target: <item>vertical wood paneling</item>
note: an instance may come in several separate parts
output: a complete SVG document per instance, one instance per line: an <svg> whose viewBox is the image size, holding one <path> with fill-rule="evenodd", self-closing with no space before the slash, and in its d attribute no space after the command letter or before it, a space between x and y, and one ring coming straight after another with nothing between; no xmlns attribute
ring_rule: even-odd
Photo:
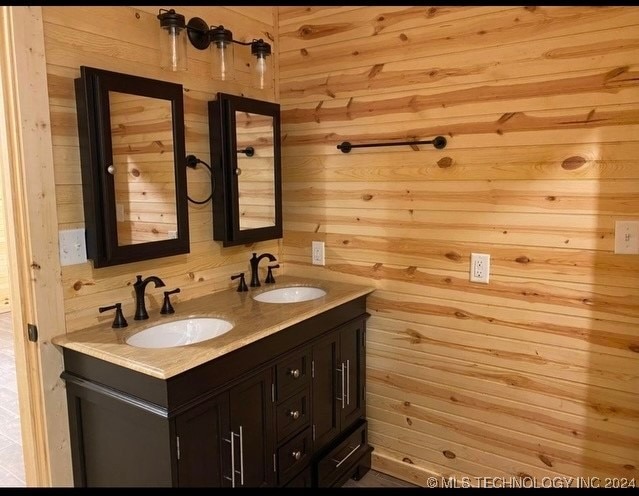
<svg viewBox="0 0 639 496"><path fill-rule="evenodd" d="M0 312L5 312L10 310L10 292L8 274L8 266L9 262L8 257L8 251L6 233L5 210L4 203L5 201L1 186L0 189Z"/></svg>
<svg viewBox="0 0 639 496"><path fill-rule="evenodd" d="M214 99L218 91L278 102L277 84L270 90L259 90L249 85L248 66L253 62L248 47L236 46L236 81L220 82L209 78L208 50L200 51L188 45L188 71L180 73L164 72L159 67L159 22L156 17L159 7L148 6L136 7L113 6L93 7L53 7L43 7L47 72L50 97L57 205L60 230L83 227L84 221L73 79L78 77L81 65L178 83L184 85L186 151L210 164L207 102ZM266 251L280 255L279 240L241 247L221 248L221 242L212 241L212 204L198 205L189 203L191 250L190 254L94 270L90 263L62 267L67 333L105 320L97 311L99 306L121 302L125 316L133 315L134 303L131 287L137 274L160 276L169 288L180 287L182 292L173 299L179 312L179 302L232 286L230 274L248 270L251 250ZM176 7L188 19L197 16L214 25L223 24L233 31L234 38L244 41L259 38L274 40L277 32L275 7L219 7ZM167 212L157 201L167 193L162 191L137 212L143 212L148 224L135 223L135 239L144 239L156 230L165 231L171 227L158 227ZM187 169L188 193L194 200L206 199L211 190L209 175L203 165L194 170ZM162 292L150 290L149 313L159 311ZM160 182L171 176L171 171L156 167L153 172L138 170L139 175L152 174ZM135 199L149 197L134 181L128 194ZM138 137L144 142L157 140L164 131L158 129ZM278 79L278 65L274 54L274 78ZM136 157L141 164L147 157L140 153Z"/></svg>
<svg viewBox="0 0 639 496"><path fill-rule="evenodd" d="M565 476L639 478L639 417L635 408L639 387L639 256L613 254L615 220L639 218L639 66L639 7L390 7L280 7L280 83L283 127L284 259L288 273L371 284L378 289L369 299L368 361L370 434L376 469L425 486L428 476L523 477ZM440 151L428 146L356 149L345 155L335 147L343 141L358 143L433 139L437 135L447 136L448 146ZM492 270L489 285L468 282L471 252L491 254ZM326 242L326 267L311 266L311 240Z"/></svg>

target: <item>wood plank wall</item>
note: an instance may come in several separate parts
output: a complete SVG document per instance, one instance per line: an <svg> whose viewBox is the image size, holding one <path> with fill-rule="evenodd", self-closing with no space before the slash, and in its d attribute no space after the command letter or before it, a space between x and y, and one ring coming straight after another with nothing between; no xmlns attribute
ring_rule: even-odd
<svg viewBox="0 0 639 496"><path fill-rule="evenodd" d="M5 220L4 194L0 186L0 313L10 311L10 292L8 274L8 266L9 262L8 257L8 250L6 234L6 218Z"/></svg>
<svg viewBox="0 0 639 496"><path fill-rule="evenodd" d="M429 7L279 7L280 91L283 115L284 235L283 256L287 273L364 283L378 288L369 299L367 398L375 468L425 486L429 475L464 477L639 477L639 256L613 254L615 220L639 218L639 7ZM358 143L431 139L438 134L448 138L448 147L439 151L430 146L357 149L346 155L335 149L344 140ZM468 281L470 252L491 254L490 284L486 285ZM326 242L326 267L310 266L312 239Z"/></svg>
<svg viewBox="0 0 639 496"><path fill-rule="evenodd" d="M188 71L180 73L171 73L159 69L159 22L156 16L160 7L147 6L139 7L110 6L100 7L43 7L44 27L55 167L57 205L60 230L84 227L80 165L73 80L79 76L79 69L82 65L183 84L184 88L186 151L210 164L207 102L214 99L218 91L278 102L277 83L269 91L250 87L247 64L252 63L249 48L236 46L237 81L221 82L209 78L208 50L200 52L188 44ZM125 316L132 317L134 310L134 293L131 286L137 274L160 276L166 284L166 289L181 288L174 305L179 312L179 302L233 286L229 275L248 270L251 251L269 251L279 258L280 242L276 240L245 246L222 248L221 242L212 241L212 204L198 205L189 203L191 250L189 254L93 270L91 262L62 267L67 333L112 319L112 315L98 314L98 307L121 301ZM272 7L186 7L176 6L176 10L188 19L197 15L213 25L222 24L233 31L234 38L243 41L259 38L274 40L277 35L276 10ZM210 191L208 171L202 165L187 171L189 196L197 200L206 198ZM158 312L162 303L162 290L150 289L148 305L149 313ZM274 50L274 74L277 81L277 50Z"/></svg>

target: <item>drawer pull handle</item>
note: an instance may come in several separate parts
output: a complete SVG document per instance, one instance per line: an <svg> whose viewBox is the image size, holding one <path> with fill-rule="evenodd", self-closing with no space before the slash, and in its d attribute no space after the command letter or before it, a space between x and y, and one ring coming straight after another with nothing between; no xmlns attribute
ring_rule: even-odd
<svg viewBox="0 0 639 496"><path fill-rule="evenodd" d="M333 460L336 464L335 468L338 468L342 464L352 455L361 447L361 443L354 448L340 461L333 459Z"/></svg>
<svg viewBox="0 0 639 496"><path fill-rule="evenodd" d="M295 379L299 378L300 376L300 370L298 369L290 369L289 371L289 375L290 375Z"/></svg>
<svg viewBox="0 0 639 496"><path fill-rule="evenodd" d="M300 450L296 450L291 453L291 456L296 460L300 460L302 454Z"/></svg>
<svg viewBox="0 0 639 496"><path fill-rule="evenodd" d="M289 416L296 420L299 418L300 414L301 413L297 410L295 411L291 411L289 412Z"/></svg>

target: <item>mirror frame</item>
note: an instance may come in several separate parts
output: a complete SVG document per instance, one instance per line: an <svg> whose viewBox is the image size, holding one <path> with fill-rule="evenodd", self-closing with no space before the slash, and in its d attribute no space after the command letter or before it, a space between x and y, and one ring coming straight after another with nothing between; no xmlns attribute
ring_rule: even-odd
<svg viewBox="0 0 639 496"><path fill-rule="evenodd" d="M180 254L189 253L189 234L185 155L185 137L183 91L183 85L84 66L80 66L81 76L75 80L75 87L83 189L83 198L88 259L93 259L93 266L97 268ZM114 176L106 171L107 165L112 163L112 148L109 91L167 100L171 103L173 138L174 171L176 199L177 238L126 245L118 245Z"/></svg>
<svg viewBox="0 0 639 496"><path fill-rule="evenodd" d="M222 241L225 247L279 238L283 237L282 220L281 147L280 132L280 104L218 92L216 101L209 101L209 121L211 158L214 172L213 219L214 240ZM271 116L273 120L273 148L275 223L273 226L240 230L240 213L238 189L238 175L234 174L237 167L237 140L235 111Z"/></svg>

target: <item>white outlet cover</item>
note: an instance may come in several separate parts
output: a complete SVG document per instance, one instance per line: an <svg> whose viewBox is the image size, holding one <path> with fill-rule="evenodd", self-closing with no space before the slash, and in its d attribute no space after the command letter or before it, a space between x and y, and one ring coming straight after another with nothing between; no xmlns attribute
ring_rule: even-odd
<svg viewBox="0 0 639 496"><path fill-rule="evenodd" d="M325 253L324 251L325 245L323 241L312 241L312 265L325 265Z"/></svg>
<svg viewBox="0 0 639 496"><path fill-rule="evenodd" d="M615 221L615 239L614 254L639 254L639 221Z"/></svg>
<svg viewBox="0 0 639 496"><path fill-rule="evenodd" d="M86 251L85 230L82 228L78 229L66 230L59 231L59 244L60 262L62 266L79 264L87 261Z"/></svg>
<svg viewBox="0 0 639 496"><path fill-rule="evenodd" d="M471 252L470 275L469 280L472 282L487 283L489 282L490 268L490 254L472 253Z"/></svg>

